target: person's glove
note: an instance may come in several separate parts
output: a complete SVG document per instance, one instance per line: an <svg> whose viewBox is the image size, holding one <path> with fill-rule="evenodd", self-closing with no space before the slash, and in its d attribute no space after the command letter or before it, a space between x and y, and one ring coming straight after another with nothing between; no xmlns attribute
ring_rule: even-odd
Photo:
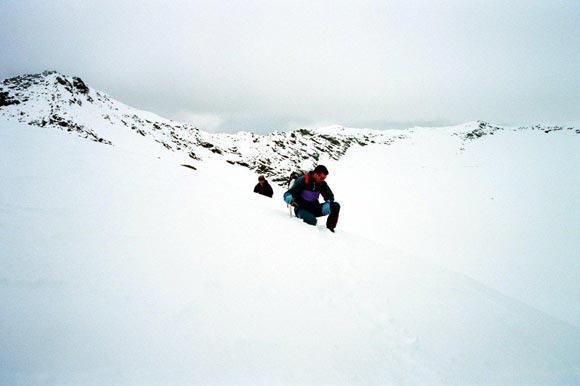
<svg viewBox="0 0 580 386"><path fill-rule="evenodd" d="M289 205L291 205L293 197L292 196L290 193L286 193L284 196L284 201Z"/></svg>
<svg viewBox="0 0 580 386"><path fill-rule="evenodd" d="M322 215L325 216L330 214L330 203L331 202L327 201L322 205Z"/></svg>

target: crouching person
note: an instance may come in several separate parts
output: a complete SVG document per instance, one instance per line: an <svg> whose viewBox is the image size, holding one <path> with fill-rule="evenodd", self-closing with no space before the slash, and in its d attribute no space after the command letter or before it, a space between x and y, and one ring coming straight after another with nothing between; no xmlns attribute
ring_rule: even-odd
<svg viewBox="0 0 580 386"><path fill-rule="evenodd" d="M272 197L273 195L273 189L269 183L265 178L264 175L260 175L258 179L258 183L254 188L254 193L257 193L268 197Z"/></svg>
<svg viewBox="0 0 580 386"><path fill-rule="evenodd" d="M337 224L340 210L340 204L335 202L333 193L325 180L329 173L326 167L322 165L318 165L314 170L302 176L298 177L294 183L284 195L284 199L286 203L295 207L295 214L305 222L311 225L316 225L317 221L316 217L327 216L326 227L333 233ZM324 203L319 202L320 194L324 198Z"/></svg>

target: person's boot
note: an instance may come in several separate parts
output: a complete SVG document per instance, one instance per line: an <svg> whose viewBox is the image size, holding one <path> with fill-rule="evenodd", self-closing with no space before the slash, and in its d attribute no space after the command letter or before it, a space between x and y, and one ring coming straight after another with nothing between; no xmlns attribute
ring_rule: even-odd
<svg viewBox="0 0 580 386"><path fill-rule="evenodd" d="M338 221L338 217L339 217L338 213L331 213L328 217L326 222L326 226L330 231L334 233Z"/></svg>
<svg viewBox="0 0 580 386"><path fill-rule="evenodd" d="M330 231L334 232L337 224L340 210L340 204L336 202L332 202L330 205L330 213L328 217L326 222L326 226Z"/></svg>

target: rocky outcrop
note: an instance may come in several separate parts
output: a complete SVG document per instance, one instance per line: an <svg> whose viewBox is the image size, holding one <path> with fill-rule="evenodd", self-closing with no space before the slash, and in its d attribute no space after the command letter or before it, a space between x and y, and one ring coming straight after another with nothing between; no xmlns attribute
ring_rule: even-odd
<svg viewBox="0 0 580 386"><path fill-rule="evenodd" d="M81 78L67 76L54 71L46 71L41 74L24 75L4 80L0 86L0 119L16 121L42 127L48 127L64 131L96 142L115 146L130 132L142 139L149 140L169 151L181 152L193 162L201 162L208 157L221 157L228 163L253 170L258 174L263 174L273 181L284 185L291 171L306 171L324 159L339 160L352 146L365 146L375 144L389 145L396 141L407 139L413 130L362 130L348 129L338 126L313 130L305 129L283 132L275 132L265 135L243 132L236 134L213 134L201 131L191 125L168 120L151 113L135 109L111 98L104 94L89 87ZM452 134L460 138L460 148L464 151L466 143L507 129L482 121L459 126ZM548 133L564 130L574 130L578 134L580 129L572 128L535 126L518 130L541 130ZM187 164L191 168L195 170L195 166Z"/></svg>

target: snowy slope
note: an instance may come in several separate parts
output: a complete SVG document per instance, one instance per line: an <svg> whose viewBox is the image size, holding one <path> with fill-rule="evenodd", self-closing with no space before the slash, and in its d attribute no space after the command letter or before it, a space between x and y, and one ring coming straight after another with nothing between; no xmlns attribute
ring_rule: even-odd
<svg viewBox="0 0 580 386"><path fill-rule="evenodd" d="M216 159L208 159L197 172L176 166L174 162L88 141L61 132L0 121L0 167L4 187L0 192L0 384L30 385L434 385L577 385L580 381L580 330L415 255L399 248L414 245L409 241L386 240L397 225L407 229L419 211L411 211L396 194L414 194L412 189L393 190L388 183L371 185L376 179L394 177L403 163L376 153L379 147L360 148L375 162L392 162L388 168L360 167L354 147L342 162L332 163L329 181L343 204L340 233L332 234L321 227L312 228L288 216L277 189L273 200L251 193L255 173ZM359 217L377 203L409 214L408 224L394 224ZM412 163L399 173L414 171L408 182L418 194L427 195L417 177L430 175L423 169L440 165ZM440 194L411 201L446 212ZM391 146L398 155L412 157L414 153ZM365 182L367 200L360 200L361 181ZM367 238L355 228L367 224Z"/></svg>
<svg viewBox="0 0 580 386"><path fill-rule="evenodd" d="M450 135L456 128L414 129L409 141L396 142L387 149L380 146L354 148L339 162L328 161L327 165L332 171L332 186L343 203L342 226L376 241L399 248L465 274L493 288L580 327L580 188L580 137L570 130L548 135L538 130L505 130L462 144L459 136ZM359 189L350 188L355 183Z"/></svg>

